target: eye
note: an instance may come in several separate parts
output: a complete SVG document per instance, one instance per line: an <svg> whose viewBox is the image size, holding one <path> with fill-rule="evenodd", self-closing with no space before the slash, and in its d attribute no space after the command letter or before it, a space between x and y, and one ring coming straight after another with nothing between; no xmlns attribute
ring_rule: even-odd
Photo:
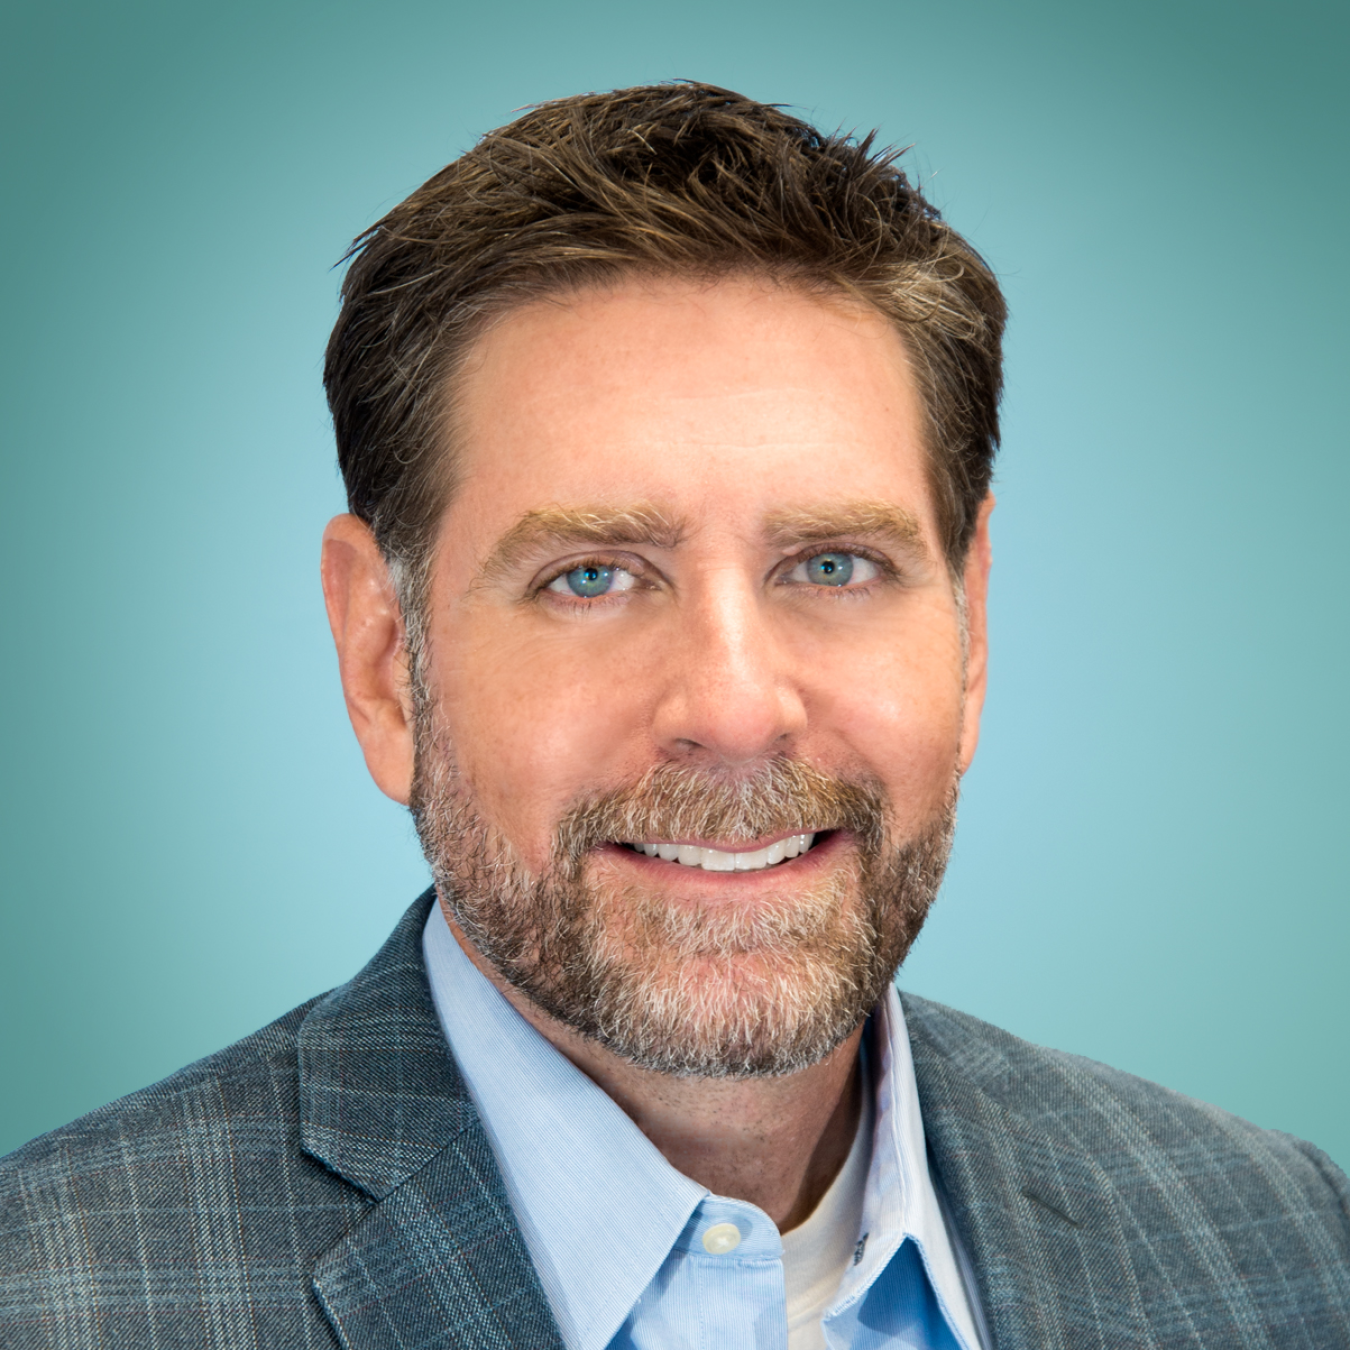
<svg viewBox="0 0 1350 1350"><path fill-rule="evenodd" d="M838 551L828 551L808 557L797 563L787 574L787 581L817 586L841 588L874 580L880 575L880 569L874 561L857 554Z"/></svg>
<svg viewBox="0 0 1350 1350"><path fill-rule="evenodd" d="M548 584L547 589L555 593L583 599L590 599L629 590L634 586L636 579L627 569L612 565L596 563L586 563L561 574Z"/></svg>

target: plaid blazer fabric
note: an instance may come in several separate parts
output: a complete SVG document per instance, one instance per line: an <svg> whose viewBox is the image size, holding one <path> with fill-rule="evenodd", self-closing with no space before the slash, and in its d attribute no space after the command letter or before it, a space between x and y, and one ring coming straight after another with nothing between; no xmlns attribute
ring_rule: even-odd
<svg viewBox="0 0 1350 1350"><path fill-rule="evenodd" d="M11 1350L290 1350L340 1346L355 1350L563 1350L517 1229L490 1148L437 1024L420 951L430 892L414 905L379 954L354 980L218 1054L0 1159L0 1348ZM905 997L928 1145L970 1255L996 1350L1350 1350L1350 1183L1319 1150L1088 1061L1038 1048L940 1005Z"/></svg>

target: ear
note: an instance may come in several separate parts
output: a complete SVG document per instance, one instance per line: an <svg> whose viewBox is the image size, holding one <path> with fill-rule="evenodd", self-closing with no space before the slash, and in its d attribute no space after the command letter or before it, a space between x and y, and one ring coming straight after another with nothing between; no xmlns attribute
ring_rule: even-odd
<svg viewBox="0 0 1350 1350"><path fill-rule="evenodd" d="M996 499L990 493L982 503L963 568L967 626L966 682L959 764L960 772L964 774L972 762L978 742L981 715L987 686L988 649L987 612L988 585L992 556L989 526Z"/></svg>
<svg viewBox="0 0 1350 1350"><path fill-rule="evenodd" d="M321 575L328 616L337 651L341 677L348 713L372 777L384 794L406 805L410 797L414 748L411 693L408 679L403 620L388 570L371 530L354 515L338 515L328 524L323 537Z"/></svg>

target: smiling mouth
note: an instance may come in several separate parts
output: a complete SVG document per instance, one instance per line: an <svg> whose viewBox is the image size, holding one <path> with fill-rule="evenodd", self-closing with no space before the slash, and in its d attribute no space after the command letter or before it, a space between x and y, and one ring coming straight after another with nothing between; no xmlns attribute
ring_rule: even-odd
<svg viewBox="0 0 1350 1350"><path fill-rule="evenodd" d="M775 866L809 851L822 836L818 834L803 833L789 836L761 849L752 851L727 851L690 845L660 842L630 842L623 846L650 857L715 872L752 872Z"/></svg>

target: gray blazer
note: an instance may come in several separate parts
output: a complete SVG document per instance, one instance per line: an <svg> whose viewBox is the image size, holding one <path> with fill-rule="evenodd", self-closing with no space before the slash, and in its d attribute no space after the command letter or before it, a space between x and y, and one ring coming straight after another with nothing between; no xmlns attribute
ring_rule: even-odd
<svg viewBox="0 0 1350 1350"><path fill-rule="evenodd" d="M6 1350L111 1347L121 1350L292 1350L339 1345L358 1350L513 1347L562 1350L558 1333L515 1224L489 1145L437 1024L420 953L430 892L413 906L379 954L354 980L222 1052L29 1144L0 1162L0 1345ZM1035 1047L958 1012L909 996L904 999L930 1152L973 1265L997 1350L1350 1348L1350 1185L1318 1149L1083 1059Z"/></svg>

